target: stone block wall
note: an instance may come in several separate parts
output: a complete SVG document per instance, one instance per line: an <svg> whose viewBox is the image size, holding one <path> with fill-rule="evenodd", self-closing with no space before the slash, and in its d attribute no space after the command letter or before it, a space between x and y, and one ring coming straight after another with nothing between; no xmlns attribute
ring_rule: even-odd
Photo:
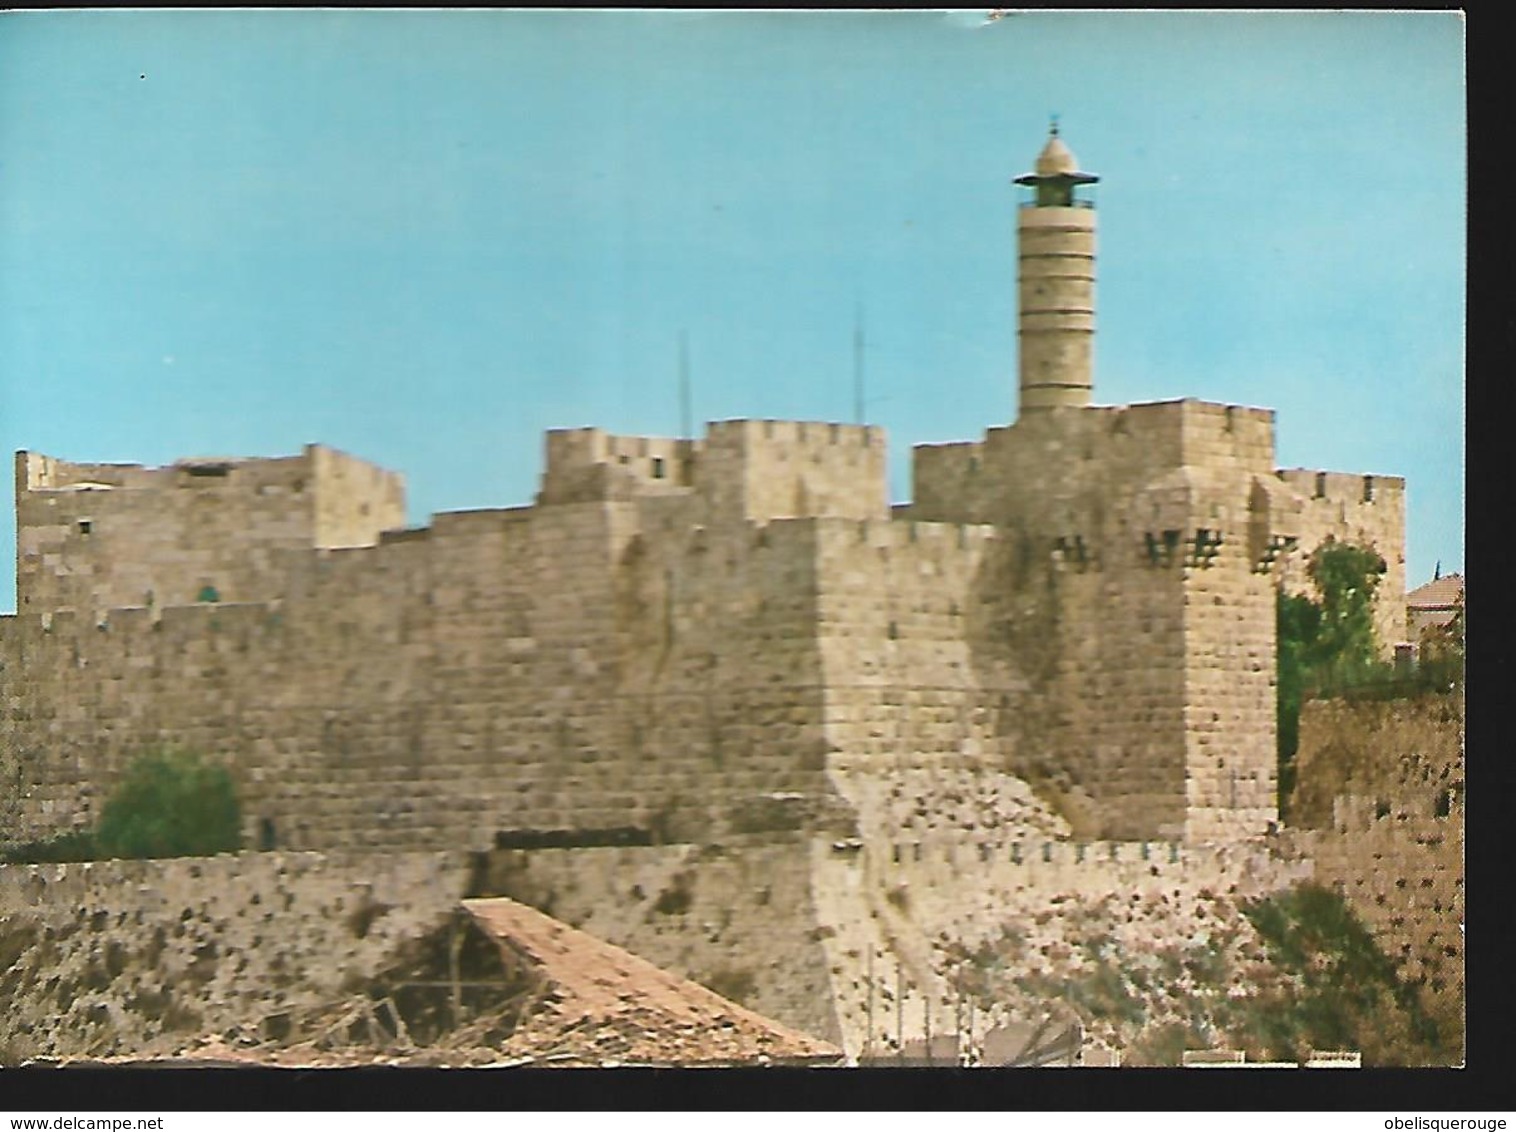
<svg viewBox="0 0 1516 1132"><path fill-rule="evenodd" d="M1340 799L1332 829L1319 832L1309 841L1317 881L1337 888L1374 934L1385 954L1398 963L1403 977L1424 986L1433 997L1461 1007L1465 994L1463 933L1464 911L1464 809L1456 802L1448 813L1417 812L1412 806L1391 803L1387 813L1373 797Z"/></svg>
<svg viewBox="0 0 1516 1132"><path fill-rule="evenodd" d="M479 885L485 894L510 896L628 950L665 969L690 978L766 1016L832 1042L840 1037L811 888L811 864L807 840L794 838L728 840L721 844L610 848L546 849L492 853Z"/></svg>
<svg viewBox="0 0 1516 1132"><path fill-rule="evenodd" d="M164 1052L194 1037L327 1002L384 969L397 947L442 925L465 893L469 874L464 858L449 854L326 855L246 852L214 858L0 866L0 1064L14 1065L28 1057L96 1056Z"/></svg>
<svg viewBox="0 0 1516 1132"><path fill-rule="evenodd" d="M545 469L537 502L547 504L629 498L692 487L696 469L705 446L703 441L666 438L615 436L597 428L548 430L545 442Z"/></svg>
<svg viewBox="0 0 1516 1132"><path fill-rule="evenodd" d="M819 516L856 519L885 519L888 514L886 447L883 429L832 423L740 420L713 423L709 427L700 473L708 482L713 516L729 515L760 523L775 519Z"/></svg>
<svg viewBox="0 0 1516 1132"><path fill-rule="evenodd" d="M1009 648L976 650L972 630L987 599L985 578L997 549L997 530L985 525L827 519L816 523L817 596L815 629L826 701L827 740L835 769L882 771L961 763L1005 768L1014 731L1015 709L1029 684Z"/></svg>
<svg viewBox="0 0 1516 1132"><path fill-rule="evenodd" d="M314 545L323 549L374 545L379 532L404 527L406 522L405 484L403 476L336 450L318 445L309 445L305 453L314 489Z"/></svg>
<svg viewBox="0 0 1516 1132"><path fill-rule="evenodd" d="M1273 413L1264 410L1186 401L1030 415L979 443L918 447L911 518L994 524L1003 531L1007 552L994 593L1016 595L1011 615L990 614L991 624L1021 623L1036 643L1018 643L1011 650L1043 715L1034 741L1050 751L1050 761L1072 774L1101 810L1091 834L1200 840L1261 834L1276 817L1274 592L1276 585L1298 588L1303 559L1328 537L1377 546L1389 564L1375 615L1382 642L1403 635L1403 482L1392 477L1323 476L1322 499L1302 498L1303 478L1273 469Z"/></svg>
<svg viewBox="0 0 1516 1132"><path fill-rule="evenodd" d="M1196 909L1216 893L1238 899L1270 893L1310 876L1309 862L1285 860L1258 843L1195 847L1166 842L1081 842L1030 838L1001 844L943 839L870 843L860 847L812 842L813 892L844 1049L857 1058L867 1050L886 1058L903 1045L960 1030L973 1043L982 1043L990 1032L1013 1022L1034 1022L1057 1004L1029 998L1002 1002L969 1018L955 983L963 955L1010 933L1032 942L1014 975L1040 976L1055 953L1067 957L1077 932L1100 930L1125 939L1123 953L1130 958L1141 951L1190 946L1201 932L1218 926L1205 916L1168 924L1168 934L1141 934L1144 923L1131 923L1138 904ZM1114 906L1091 924L1074 925L1072 913Z"/></svg>
<svg viewBox="0 0 1516 1132"><path fill-rule="evenodd" d="M709 423L703 440L613 436L598 429L554 430L548 433L546 469L538 501L545 504L685 495L693 498L692 522L703 525L823 516L882 520L888 513L885 440L881 429L832 423L765 420L732 420Z"/></svg>
<svg viewBox="0 0 1516 1132"><path fill-rule="evenodd" d="M109 611L99 622L68 613L0 618L0 734L7 763L5 840L26 842L91 822L133 756L160 745L188 748L228 762L241 787L249 847L487 848L499 830L589 830L634 827L664 839L688 838L714 823L771 824L767 796L805 790L807 814L826 804L819 665L814 644L814 536L809 519L701 531L661 513L677 498L444 514L428 529L387 534L379 546L291 555L280 602Z"/></svg>
<svg viewBox="0 0 1516 1132"><path fill-rule="evenodd" d="M300 456L272 459L190 459L162 469L128 465L74 464L34 453L16 454L17 564L18 612L34 614L69 608L87 614L118 607L168 607L196 602L208 590L227 603L269 600L282 596L286 553L321 546L372 545L382 530L405 525L404 478L332 449L311 444Z"/></svg>
<svg viewBox="0 0 1516 1132"><path fill-rule="evenodd" d="M1304 828L1303 849L1314 859L1317 881L1337 888L1374 933L1383 951L1398 963L1404 977L1425 987L1430 1005L1446 1018L1461 1024L1465 994L1463 938L1464 908L1464 702L1461 696L1428 694L1414 699L1382 701L1309 701L1303 707L1291 821Z"/></svg>
<svg viewBox="0 0 1516 1132"><path fill-rule="evenodd" d="M1405 520L1405 480L1398 476L1353 474L1296 469L1281 470L1277 476L1292 494L1287 505L1280 508L1275 524L1281 533L1298 537L1298 549L1280 562L1279 579L1290 591L1315 595L1306 568L1311 552L1329 539L1374 549L1384 558L1387 570L1377 586L1374 626L1384 659L1390 659L1395 644L1407 640L1404 540Z"/></svg>
<svg viewBox="0 0 1516 1132"><path fill-rule="evenodd" d="M1289 563L1267 553L1282 525L1301 530L1291 486L1273 473L1271 413L1186 401L1034 414L976 444L919 451L916 502L892 520L885 506L884 443L879 429L774 421L721 421L700 442L613 437L594 429L551 433L540 505L439 515L428 529L377 531L399 508L398 477L314 446L298 459L123 470L20 457L22 534L50 530L89 541L116 528L100 519L85 535L31 515L92 497L153 512L131 526L158 549L98 541L81 561L106 581L92 600L110 600L150 576L183 588L191 574L240 563L218 602L0 618L0 677L7 841L24 841L90 822L130 757L152 746L176 744L229 760L245 791L249 845L486 848L497 831L635 828L664 841L801 823L846 832L859 774L950 768L1015 777L1048 795L1079 837L1207 840L1261 834L1273 818L1273 586ZM97 576L36 554L22 591L43 604ZM1398 539L1398 498L1391 483L1359 509ZM198 526L184 501L197 499L239 530ZM370 538L378 545L312 548Z"/></svg>
<svg viewBox="0 0 1516 1132"><path fill-rule="evenodd" d="M1023 729L1023 769L1031 758L1062 769L1095 801L1099 812L1086 834L1119 837L1233 837L1261 833L1273 817L1273 599L1267 581L1254 577L1248 543L1250 487L1256 476L1272 473L1272 414L1261 410L1184 401L1031 415L1007 429L991 430L982 444L917 449L915 517L992 522L1004 532L1004 552L994 571L979 641L1005 640L1004 654L1020 660L1029 713L1040 715L1033 733Z"/></svg>

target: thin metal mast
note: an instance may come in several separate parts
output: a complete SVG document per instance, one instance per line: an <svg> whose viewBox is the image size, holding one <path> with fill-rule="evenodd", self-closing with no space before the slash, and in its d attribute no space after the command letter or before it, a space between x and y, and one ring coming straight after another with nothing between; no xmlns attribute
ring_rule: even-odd
<svg viewBox="0 0 1516 1132"><path fill-rule="evenodd" d="M856 424L861 425L865 424L865 369L864 364L865 340L862 304L855 306L854 349L854 419Z"/></svg>
<svg viewBox="0 0 1516 1132"><path fill-rule="evenodd" d="M687 439L692 436L692 420L688 336L686 331L679 331L679 368L678 372L679 384L680 436Z"/></svg>

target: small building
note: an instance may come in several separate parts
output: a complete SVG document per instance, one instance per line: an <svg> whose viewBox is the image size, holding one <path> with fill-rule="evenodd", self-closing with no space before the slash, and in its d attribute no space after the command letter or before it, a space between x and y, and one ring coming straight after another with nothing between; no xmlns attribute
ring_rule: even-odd
<svg viewBox="0 0 1516 1132"><path fill-rule="evenodd" d="M1462 606L1464 598L1464 577L1456 573L1439 577L1410 591L1406 597L1408 634L1413 642L1418 641L1427 629L1447 625Z"/></svg>

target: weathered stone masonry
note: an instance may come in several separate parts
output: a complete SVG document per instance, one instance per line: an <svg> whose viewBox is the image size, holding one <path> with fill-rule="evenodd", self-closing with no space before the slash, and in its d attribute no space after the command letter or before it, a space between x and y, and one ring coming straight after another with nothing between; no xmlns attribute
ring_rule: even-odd
<svg viewBox="0 0 1516 1132"><path fill-rule="evenodd" d="M1259 834L1274 817L1272 577L1264 548L1295 536L1288 483L1268 470L1270 419L1261 411L1179 403L1041 412L976 444L919 451L916 502L892 518L885 507L882 435L875 428L725 421L657 467L620 459L642 443L587 430L551 435L542 501L532 507L438 515L428 529L381 533L372 547L279 549L262 577L241 581L228 554L226 582L194 529L175 524L173 541L154 539L149 504L123 505L139 541L181 547L190 584L211 584L226 600L179 606L36 608L55 594L34 560L22 568L23 612L0 620L9 839L32 840L88 821L132 755L164 743L228 758L247 799L248 841L286 847L485 848L499 830L632 828L681 841L736 824L769 793L801 793L808 819L847 829L847 776L938 764L1068 774L1096 805L1092 836L1202 839ZM110 562L111 516L95 504L93 527L57 552L76 578ZM221 521L255 493L261 461L232 463ZM34 515L52 496L28 476L17 485L21 515ZM1397 506L1399 481L1386 481L1366 508ZM178 483L101 494L201 492ZM235 603L239 588L279 597ZM22 558L38 558L36 538L22 536Z"/></svg>
<svg viewBox="0 0 1516 1132"><path fill-rule="evenodd" d="M1307 556L1329 537L1375 547L1388 563L1375 619L1384 646L1404 636L1403 480L1275 468L1272 412L1192 400L1092 406L1094 212L1073 191L1090 180L1055 136L1027 178L1037 197L1022 212L1021 417L976 441L916 448L911 503L889 506L883 431L834 423L717 421L699 438L616 437L594 427L550 431L540 492L530 506L436 514L428 527L405 530L403 478L320 445L288 459L191 459L166 468L72 463L33 453L17 454L18 614L0 618L0 844L38 840L90 824L134 755L167 744L224 759L240 785L250 849L526 852L501 874L506 895L563 901L589 929L699 978L743 981L738 952L754 949L782 889L783 929L757 962L751 1004L857 1051L865 1041L862 957L890 951L912 971L923 1013L936 992L925 928L996 930L977 884L1035 903L1049 883L1115 890L1140 877L1232 878L1276 818L1274 626L1276 587L1305 588ZM929 886L919 924L890 906L885 890L901 883ZM649 908L682 875L689 906L662 914ZM1257 884L1284 883L1295 873L1256 863Z"/></svg>

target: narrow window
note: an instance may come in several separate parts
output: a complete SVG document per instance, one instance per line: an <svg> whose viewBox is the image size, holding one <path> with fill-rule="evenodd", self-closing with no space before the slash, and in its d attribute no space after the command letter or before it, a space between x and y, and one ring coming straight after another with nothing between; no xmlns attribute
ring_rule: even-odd
<svg viewBox="0 0 1516 1132"><path fill-rule="evenodd" d="M1326 498L1326 473L1322 472L1317 472L1315 479L1315 498Z"/></svg>
<svg viewBox="0 0 1516 1132"><path fill-rule="evenodd" d="M270 851L276 848L276 831L273 819L266 817L259 819L258 834L258 843L260 851Z"/></svg>
<svg viewBox="0 0 1516 1132"><path fill-rule="evenodd" d="M1368 503L1373 502L1375 488L1373 475L1365 475L1363 478L1363 502Z"/></svg>
<svg viewBox="0 0 1516 1132"><path fill-rule="evenodd" d="M665 475L665 463L663 457L652 457L652 476L656 479L662 479Z"/></svg>

